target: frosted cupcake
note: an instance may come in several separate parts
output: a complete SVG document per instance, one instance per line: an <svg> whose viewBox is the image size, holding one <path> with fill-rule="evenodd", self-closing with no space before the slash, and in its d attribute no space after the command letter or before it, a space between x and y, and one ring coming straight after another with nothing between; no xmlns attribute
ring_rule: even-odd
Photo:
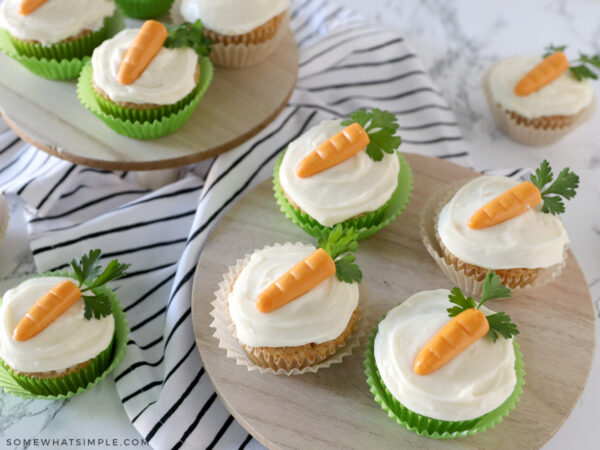
<svg viewBox="0 0 600 450"><path fill-rule="evenodd" d="M341 223L344 228L355 228L360 230L359 239L366 238L390 223L401 213L408 203L412 189L412 174L407 162L396 150L402 141L395 134L398 126L394 114L376 109L370 111L358 110L347 120L329 120L321 123L290 143L275 167L274 178L274 188L277 201L286 217L314 236L326 229Z"/></svg>
<svg viewBox="0 0 600 450"><path fill-rule="evenodd" d="M487 281L488 289L478 304L472 297L465 298L458 287L450 291L443 289L419 292L388 312L376 327L367 348L365 365L369 384L376 400L391 417L411 431L432 438L451 438L468 436L495 426L516 406L524 385L522 356L513 337L519 331L505 313L496 313L481 305L488 300L510 296L510 290L503 288L495 275L490 273Z"/></svg>
<svg viewBox="0 0 600 450"><path fill-rule="evenodd" d="M339 227L331 233L327 240L320 240L318 249L313 246L297 243L272 246L256 251L247 257L225 282L222 305L233 335L251 362L261 367L272 369L273 373L297 374L310 367L317 367L348 342L356 327L359 316L359 284L363 275L354 263L354 257L347 252L356 251L356 234L343 234Z"/></svg>
<svg viewBox="0 0 600 450"><path fill-rule="evenodd" d="M172 9L172 17L174 22L202 20L205 26L205 34L213 40L214 44L211 59L216 65L224 67L237 68L247 67L258 63L269 57L276 49L279 43L289 26L289 0L176 0Z"/></svg>
<svg viewBox="0 0 600 450"><path fill-rule="evenodd" d="M536 56L521 56L509 58L495 64L485 75L483 85L494 118L500 129L512 139L523 144L536 146L552 144L591 116L595 108L594 90L588 78L596 78L594 72L600 65L600 58L583 55L576 61L569 61L563 51L566 47L549 47L544 58Z"/></svg>
<svg viewBox="0 0 600 450"><path fill-rule="evenodd" d="M569 239L566 230L557 215L565 211L563 200L572 198L578 185L579 177L566 167L554 181L549 164L545 160L530 180L521 183L510 178L498 176L484 176L476 178L455 191L441 193L441 198L437 200L437 211L424 226L425 231L433 230L435 237L425 233L423 237L429 251L451 280L469 293L480 293L485 274L491 269L498 274L503 284L514 290L518 290L543 285L558 276L564 266Z"/></svg>
<svg viewBox="0 0 600 450"><path fill-rule="evenodd" d="M53 273L30 279L5 293L0 306L0 361L4 368L23 389L18 394L32 396L68 396L80 393L94 384L118 363L124 352L126 343L127 327L123 312L115 295L105 284L123 275L128 266L112 261L104 271L96 264L101 254L98 249L83 257L82 262L72 261L73 273Z"/></svg>
<svg viewBox="0 0 600 450"><path fill-rule="evenodd" d="M48 0L44 2L36 2L24 0L5 0L0 6L0 27L8 33L9 43L1 38L0 49L16 59L36 74L58 79L76 77L83 64L83 58L92 54L93 50L109 36L109 20L115 12L114 2L107 0ZM54 61L52 66L49 61Z"/></svg>
<svg viewBox="0 0 600 450"><path fill-rule="evenodd" d="M208 41L202 34L202 23L184 24L169 31L159 22L149 20L139 29L126 29L106 41L94 51L90 65L83 69L78 86L78 93L82 103L119 133L132 137L146 139L158 137L175 131L189 118L212 79L212 67L206 56L210 50Z"/></svg>

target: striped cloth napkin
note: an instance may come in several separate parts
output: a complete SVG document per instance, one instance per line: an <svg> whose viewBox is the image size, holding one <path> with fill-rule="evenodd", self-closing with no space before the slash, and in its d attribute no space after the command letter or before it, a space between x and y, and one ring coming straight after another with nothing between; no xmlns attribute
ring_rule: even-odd
<svg viewBox="0 0 600 450"><path fill-rule="evenodd" d="M324 119L347 116L358 108L377 107L392 111L397 115L403 140L402 151L450 159L457 163L470 164L452 112L409 45L396 33L347 9L322 0L292 0L291 25L300 48L300 68L298 85L288 104L275 120L259 134L232 151L190 168L180 180L154 191L141 189L132 173L106 171L79 166L52 157L29 146L0 123L0 190L20 196L27 204L25 213L35 262L40 272L67 267L65 263L93 248L102 248L104 260L117 258L132 265L130 274L114 283L126 311L131 328L131 339L126 356L114 375L117 390L127 414L140 434L155 448L240 448L261 447L230 415L215 393L204 371L194 342L190 304L193 276L198 258L213 227L231 205L253 187L271 176L275 159L288 142Z"/></svg>

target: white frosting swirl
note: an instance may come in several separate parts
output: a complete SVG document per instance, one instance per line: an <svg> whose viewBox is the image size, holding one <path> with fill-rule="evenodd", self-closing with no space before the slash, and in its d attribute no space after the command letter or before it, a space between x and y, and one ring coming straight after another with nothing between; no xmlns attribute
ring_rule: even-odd
<svg viewBox="0 0 600 450"><path fill-rule="evenodd" d="M541 61L542 57L530 56L518 56L501 61L495 65L489 77L489 85L492 96L504 109L513 111L527 118L558 115L574 115L592 103L594 95L594 90L589 80L577 81L568 70L559 77L539 90L526 96L515 95L514 89L520 79Z"/></svg>
<svg viewBox="0 0 600 450"><path fill-rule="evenodd" d="M569 241L565 228L559 218L551 214L541 212L541 204L518 216L496 225L480 229L472 229L467 226L468 219L481 207L507 190L519 184L516 180L499 176L482 176L471 181L459 189L451 200L445 205L440 214L437 229L441 240L450 252L465 262L489 269L536 268L545 268L561 262L563 258L564 247Z"/></svg>
<svg viewBox="0 0 600 450"><path fill-rule="evenodd" d="M289 144L280 167L279 178L281 186L288 197L301 209L325 226L330 226L366 212L374 211L384 205L391 197L397 186L400 164L396 154L385 154L382 160L378 162L373 160L363 151L333 167L310 177L301 178L296 175L296 167L301 160L325 141L345 128L339 120L328 120L311 129Z"/></svg>
<svg viewBox="0 0 600 450"><path fill-rule="evenodd" d="M108 347L113 337L115 326L113 315L100 319L85 320L83 301L78 301L36 336L25 341L17 341L12 337L14 329L34 304L53 287L68 278L62 277L38 277L26 281L5 293L0 308L0 357L12 368L22 372L38 372L61 371L86 361L97 356Z"/></svg>
<svg viewBox="0 0 600 450"><path fill-rule="evenodd" d="M270 347L297 346L313 343L318 344L332 340L342 334L358 304L359 293L358 284L341 282L334 275L297 299L269 313L261 313L255 306L256 299L261 292L282 275L316 250L314 246L298 244L287 244L282 246L271 247L255 252L236 280L228 298L230 315L236 328L237 336L241 343L255 347Z"/></svg>
<svg viewBox="0 0 600 450"><path fill-rule="evenodd" d="M274 17L285 11L289 6L289 0L180 0L180 13L186 21L191 22L201 19L205 27L210 30L224 35L239 35L247 33L264 24Z"/></svg>
<svg viewBox="0 0 600 450"><path fill-rule="evenodd" d="M511 394L516 386L515 357L512 340L500 338L494 343L487 337L478 340L437 371L427 375L416 375L413 370L414 360L421 349L450 319L446 310L451 304L448 299L449 290L441 289L417 293L395 308L380 322L374 344L375 361L384 384L396 399L413 412L440 420L453 421L470 420L481 416L500 406ZM486 315L492 313L488 308L480 308Z"/></svg>
<svg viewBox="0 0 600 450"><path fill-rule="evenodd" d="M30 14L24 15L19 13L21 0L4 0L0 7L0 27L5 29L13 36L22 40L34 40L46 45L54 44L79 34L84 30L98 31L103 25L105 18L112 16L115 10L114 2L109 0L49 0Z"/></svg>
<svg viewBox="0 0 600 450"><path fill-rule="evenodd" d="M126 102L140 104L147 103L161 105L173 104L182 99L194 89L196 83L194 78L198 62L198 55L189 47L172 49L163 47L138 79L129 85L120 84L117 80L117 75L124 55L136 36L139 29L125 29L110 39L105 41L95 49L92 56L93 76L94 83L107 94L113 102Z"/></svg>

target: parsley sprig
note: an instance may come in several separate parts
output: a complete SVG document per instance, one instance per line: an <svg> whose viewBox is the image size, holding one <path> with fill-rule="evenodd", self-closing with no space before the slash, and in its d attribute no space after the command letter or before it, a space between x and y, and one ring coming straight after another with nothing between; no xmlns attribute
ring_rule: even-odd
<svg viewBox="0 0 600 450"><path fill-rule="evenodd" d="M350 229L345 231L341 225L338 225L332 229L328 229L318 238L318 246L326 251L335 262L337 278L343 282L352 283L356 281L360 283L362 279L362 272L355 262L355 256L349 253L356 252L358 247L358 231L354 229Z"/></svg>
<svg viewBox="0 0 600 450"><path fill-rule="evenodd" d="M201 20L198 20L193 23L185 23L168 27L168 36L163 46L170 48L187 47L191 48L200 56L208 56L211 51L212 40L203 34L203 26Z"/></svg>
<svg viewBox="0 0 600 450"><path fill-rule="evenodd" d="M578 81L581 81L586 78L594 79L598 79L598 75L594 72L600 70L600 55L592 55L592 56L580 53L578 59L569 62L569 70ZM566 51L567 45L557 46L551 44L545 48L544 58L558 51Z"/></svg>
<svg viewBox="0 0 600 450"><path fill-rule="evenodd" d="M101 249L90 250L87 255L83 255L80 261L73 259L70 264L82 294L87 292L95 295L82 295L84 306L84 317L89 321L92 317L99 319L110 315L112 311L110 300L106 294L94 290L109 282L125 275L127 269L131 266L128 264L122 264L116 259L109 262L109 263L103 271L99 263L101 256Z"/></svg>
<svg viewBox="0 0 600 450"><path fill-rule="evenodd" d="M579 176L573 172L567 167L562 170L553 182L554 176L548 160L544 160L536 171L530 177L531 182L540 190L543 203L542 208L542 212L546 213L557 214L564 213L565 209L563 199L569 200L575 196L579 183Z"/></svg>
<svg viewBox="0 0 600 450"><path fill-rule="evenodd" d="M500 283L498 275L491 271L487 273L483 286L481 300L477 303L471 296L465 297L459 287L454 287L451 291L449 298L450 302L456 305L458 305L447 309L450 317L454 317L468 309L474 308L478 309L486 302L493 299L510 297L511 291ZM489 326L488 336L496 343L499 334L508 339L515 335L519 334L517 326L513 323L508 315L503 312L499 312L486 316Z"/></svg>
<svg viewBox="0 0 600 450"><path fill-rule="evenodd" d="M375 161L381 161L385 153L392 154L401 144L401 137L394 136L398 128L396 116L392 113L375 108L369 111L365 110L357 110L350 115L350 119L342 121L342 125L347 126L357 122L368 134L370 142L366 149L367 154Z"/></svg>

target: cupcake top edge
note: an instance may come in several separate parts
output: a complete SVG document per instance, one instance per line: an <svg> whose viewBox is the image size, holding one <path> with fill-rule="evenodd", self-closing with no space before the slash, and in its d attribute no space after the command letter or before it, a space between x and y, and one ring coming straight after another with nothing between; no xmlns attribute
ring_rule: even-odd
<svg viewBox="0 0 600 450"><path fill-rule="evenodd" d="M116 103L126 103L167 105L176 103L188 95L196 86L195 74L198 69L198 54L190 47L170 48L162 47L137 79L129 84L121 84L118 80L119 69L125 54L136 37L139 29L125 29L110 39L105 41L95 49L92 58L93 83L112 101Z"/></svg>
<svg viewBox="0 0 600 450"><path fill-rule="evenodd" d="M36 41L44 45L52 45L77 36L86 31L98 31L104 24L104 19L113 15L115 11L115 5L113 1L107 0L52 0L48 1L29 14L25 15L19 13L21 0L5 0L0 6L0 27L5 29L15 38L28 41Z"/></svg>
<svg viewBox="0 0 600 450"><path fill-rule="evenodd" d="M540 56L515 56L498 62L492 68L489 74L489 87L492 98L506 110L512 111L528 119L549 116L563 116L576 114L592 103L594 96L594 90L589 80L585 79L578 81L571 71L566 71L551 82L536 91L524 96L515 93L515 88L519 82L530 71L544 59Z"/></svg>
<svg viewBox="0 0 600 450"><path fill-rule="evenodd" d="M426 375L418 375L413 369L415 360L420 351L449 321L448 308L455 306L449 300L451 292L445 289L419 292L388 312L386 316L379 324L374 343L375 361L383 382L392 395L407 408L416 413L439 420L452 421L472 420L493 410L506 401L516 387L515 356L512 338L500 338L494 341L486 336L478 339L439 369ZM479 310L487 316L494 312L482 305Z"/></svg>
<svg viewBox="0 0 600 450"><path fill-rule="evenodd" d="M301 262L315 253L316 248L311 245L288 243L264 248L253 253L235 281L228 298L230 316L235 326L237 337L241 343L254 347L278 347L299 346L312 343L319 344L335 339L343 332L358 304L359 294L358 283L341 281L335 276L331 275L292 301L268 312L261 312L257 307L257 298L281 277Z"/></svg>
<svg viewBox="0 0 600 450"><path fill-rule="evenodd" d="M288 9L290 0L222 0L218 1L208 0L179 0L180 13L185 20L191 22L201 19L208 30L225 35L241 35L252 31Z"/></svg>
<svg viewBox="0 0 600 450"><path fill-rule="evenodd" d="M20 321L44 294L61 282L67 280L77 283L69 277L44 276L27 280L5 293L0 306L0 357L13 369L22 372L34 373L55 371L59 372L95 357L108 347L114 335L115 322L112 314L103 318L88 320L85 317L84 301L77 301L36 336L23 341L16 341L13 334Z"/></svg>

